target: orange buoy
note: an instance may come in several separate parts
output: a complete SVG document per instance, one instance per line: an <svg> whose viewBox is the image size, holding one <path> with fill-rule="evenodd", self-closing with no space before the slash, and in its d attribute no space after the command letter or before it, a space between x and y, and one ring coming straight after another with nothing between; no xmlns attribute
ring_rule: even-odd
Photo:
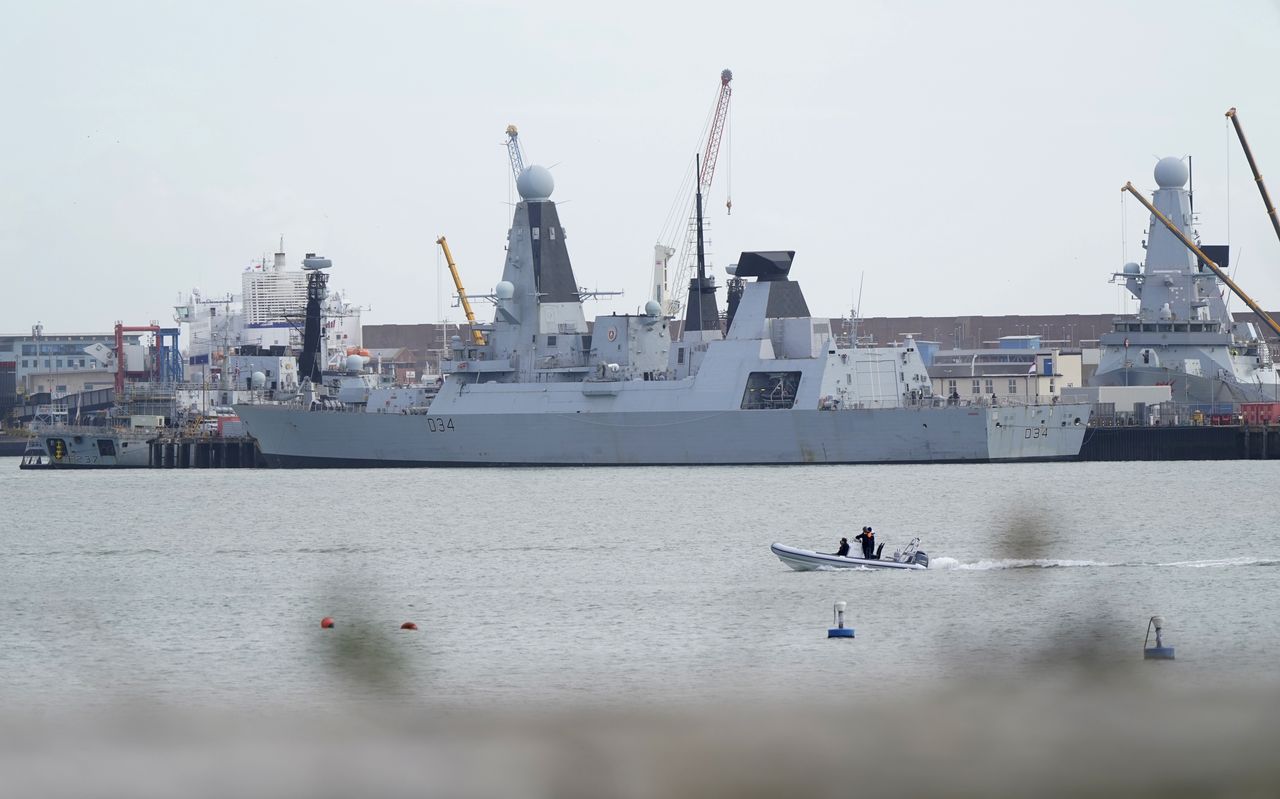
<svg viewBox="0 0 1280 799"><path fill-rule="evenodd" d="M330 629L334 628L335 624L334 619L326 616L321 620L320 625L322 629Z"/></svg>
<svg viewBox="0 0 1280 799"><path fill-rule="evenodd" d="M410 621L406 621L401 625L400 630L411 630L415 631L419 629L415 623Z"/></svg>

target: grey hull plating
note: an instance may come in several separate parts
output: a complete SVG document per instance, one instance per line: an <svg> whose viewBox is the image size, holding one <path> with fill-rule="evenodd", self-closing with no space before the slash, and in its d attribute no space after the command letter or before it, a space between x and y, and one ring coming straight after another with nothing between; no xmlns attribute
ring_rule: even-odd
<svg viewBox="0 0 1280 799"><path fill-rule="evenodd" d="M821 411L798 410L695 412L468 414L400 415L315 411L275 406L240 406L237 411L257 440L269 465L278 466L577 465L645 465L964 462L1074 458L1080 448L1085 430L1072 407L940 408Z"/></svg>

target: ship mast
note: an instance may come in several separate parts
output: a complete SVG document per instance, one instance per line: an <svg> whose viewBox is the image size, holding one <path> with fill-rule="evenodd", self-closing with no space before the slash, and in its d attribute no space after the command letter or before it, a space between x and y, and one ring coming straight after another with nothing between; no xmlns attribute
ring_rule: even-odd
<svg viewBox="0 0 1280 799"><path fill-rule="evenodd" d="M693 243L689 240L687 223L693 221L698 234L702 233L703 225L686 218L684 223L686 232L685 242L680 251L674 278L667 282L667 261L675 252L674 248L664 245L665 236L660 236L660 241L655 250L654 299L663 304L663 313L670 316L678 316L685 307L682 303L679 292L689 278L694 259ZM696 193L707 194L710 190L716 171L720 151L728 120L732 90L733 72L725 68L720 74L720 84L715 105L707 129L707 135L700 162L695 169L694 176ZM731 210L732 205L731 198L726 198L726 208Z"/></svg>
<svg viewBox="0 0 1280 799"><path fill-rule="evenodd" d="M1127 191L1140 201L1154 217L1173 233L1178 240L1193 253L1274 332L1280 337L1280 324L1265 311L1248 295L1210 258L1183 232L1140 193L1130 182L1126 182L1121 191Z"/></svg>

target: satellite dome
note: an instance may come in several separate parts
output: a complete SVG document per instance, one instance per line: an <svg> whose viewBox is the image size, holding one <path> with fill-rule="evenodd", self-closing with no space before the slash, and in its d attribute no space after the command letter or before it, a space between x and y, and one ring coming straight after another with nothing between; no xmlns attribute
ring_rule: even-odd
<svg viewBox="0 0 1280 799"><path fill-rule="evenodd" d="M265 387L266 383L266 375L260 371L254 371L251 376L251 385L254 390L259 390Z"/></svg>
<svg viewBox="0 0 1280 799"><path fill-rule="evenodd" d="M1189 178L1189 171L1182 159L1173 156L1160 159L1156 165L1154 171L1155 180L1160 188L1180 188L1186 184Z"/></svg>
<svg viewBox="0 0 1280 799"><path fill-rule="evenodd" d="M494 291L497 298L501 300L509 300L514 296L515 288L512 282L503 280L496 284Z"/></svg>
<svg viewBox="0 0 1280 799"><path fill-rule="evenodd" d="M366 360L363 356L353 354L346 357L346 367L349 372L358 372L363 370Z"/></svg>
<svg viewBox="0 0 1280 799"><path fill-rule="evenodd" d="M1140 273L1141 269L1140 265L1135 262L1129 262L1124 265L1123 269L1123 273L1127 275L1135 275Z"/></svg>
<svg viewBox="0 0 1280 799"><path fill-rule="evenodd" d="M531 165L522 171L517 179L517 189L523 200L531 201L547 201L554 190L554 179L547 168L537 165Z"/></svg>
<svg viewBox="0 0 1280 799"><path fill-rule="evenodd" d="M661 313L661 304L654 300L650 300L645 304L644 309L646 316L653 317L658 317Z"/></svg>

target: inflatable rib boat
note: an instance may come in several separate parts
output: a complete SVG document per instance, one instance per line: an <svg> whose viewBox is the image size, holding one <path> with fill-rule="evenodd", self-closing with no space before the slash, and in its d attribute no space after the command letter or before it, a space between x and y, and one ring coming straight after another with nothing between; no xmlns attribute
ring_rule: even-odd
<svg viewBox="0 0 1280 799"><path fill-rule="evenodd" d="M777 543L771 544L771 551L785 564L798 571L814 570L820 568L864 568L910 570L923 570L928 568L929 556L918 548L919 538L914 538L907 546L884 558L869 558L842 556L811 551Z"/></svg>

